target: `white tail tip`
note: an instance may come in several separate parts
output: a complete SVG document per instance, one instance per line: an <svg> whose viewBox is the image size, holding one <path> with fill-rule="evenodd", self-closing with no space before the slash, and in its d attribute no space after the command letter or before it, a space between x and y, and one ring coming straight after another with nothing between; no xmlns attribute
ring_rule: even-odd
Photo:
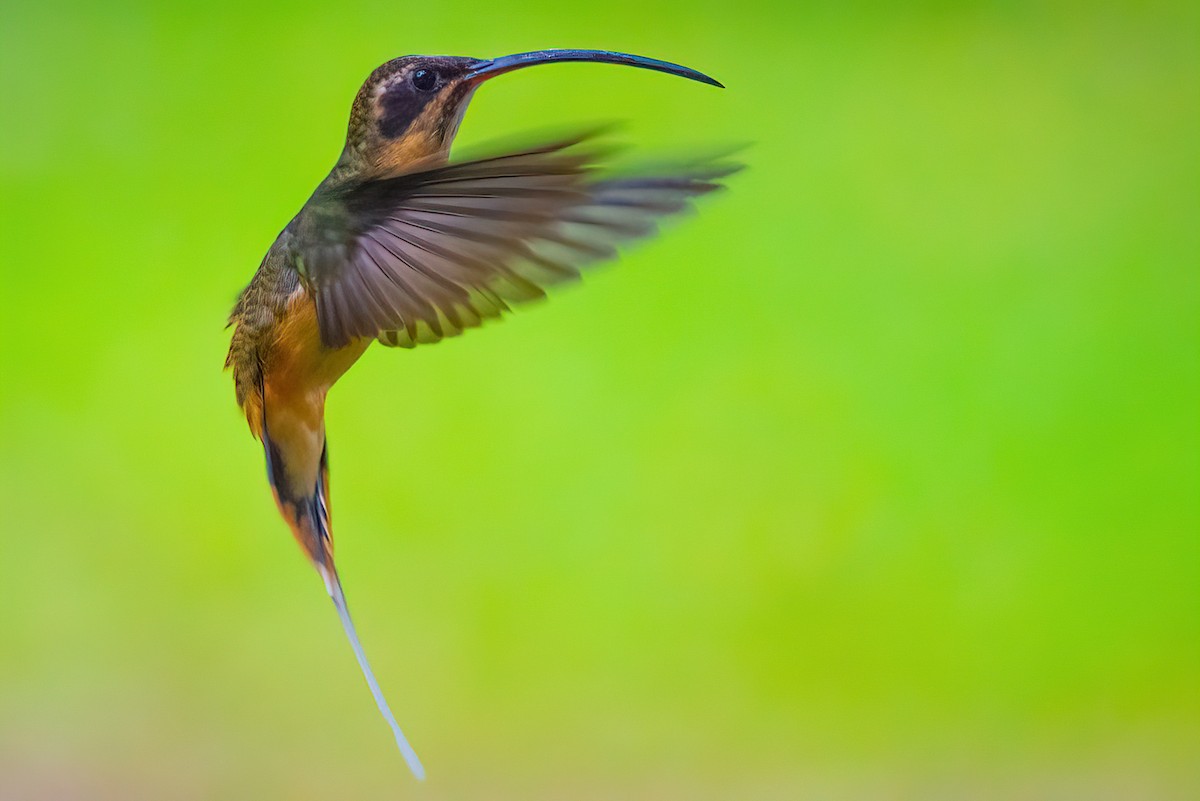
<svg viewBox="0 0 1200 801"><path fill-rule="evenodd" d="M324 581L326 589L336 608L344 630L379 710L392 730L396 743L413 775L419 780L425 780L425 771L417 755L407 740L389 707L378 684L360 643L344 597L339 579L334 568L316 565Z"/></svg>

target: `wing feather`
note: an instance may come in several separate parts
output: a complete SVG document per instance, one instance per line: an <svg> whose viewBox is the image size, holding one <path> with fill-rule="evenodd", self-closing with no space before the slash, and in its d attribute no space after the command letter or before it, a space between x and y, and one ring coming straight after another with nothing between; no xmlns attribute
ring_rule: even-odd
<svg viewBox="0 0 1200 801"><path fill-rule="evenodd" d="M607 178L595 165L598 151L580 137L506 154L454 164L424 172L363 184L315 199L314 221L299 239L299 262L316 295L321 337L328 347L339 347L358 337L375 337L388 346L409 347L455 335L509 311L509 304L543 297L546 286L577 279L583 266L615 257L618 245L654 234L658 218L687 211L693 198L721 188L717 181L738 167L715 163L670 170L665 173Z"/></svg>

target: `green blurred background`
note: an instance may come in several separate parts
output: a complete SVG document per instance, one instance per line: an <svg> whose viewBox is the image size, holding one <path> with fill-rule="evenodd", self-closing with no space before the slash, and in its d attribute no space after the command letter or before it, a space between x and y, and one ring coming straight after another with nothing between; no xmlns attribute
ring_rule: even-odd
<svg viewBox="0 0 1200 801"><path fill-rule="evenodd" d="M0 270L0 388L3 599L0 609L0 799L1140 799L1200 797L1200 23L1195 4L983 4L605 3L214 3L6 3L0 28ZM570 122L628 119L627 138L649 149L753 140L748 170L684 224L542 305L451 342L410 352L372 350L336 388L329 408L339 560L367 651L431 778L414 784L380 721L321 587L278 518L223 363L226 312L272 240L337 157L352 96L375 65L406 52L492 55L550 46L600 46L681 61L724 80L725 92L646 72L577 64L500 78L479 93L461 131L464 145Z"/></svg>

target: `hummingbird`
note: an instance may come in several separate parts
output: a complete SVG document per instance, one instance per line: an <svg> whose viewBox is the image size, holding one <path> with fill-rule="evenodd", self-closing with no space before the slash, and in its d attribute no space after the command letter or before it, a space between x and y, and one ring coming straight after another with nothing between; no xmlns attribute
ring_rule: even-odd
<svg viewBox="0 0 1200 801"><path fill-rule="evenodd" d="M652 235L656 219L688 210L691 199L720 188L718 181L738 167L709 161L657 172L618 174L605 170L591 135L570 136L473 160L452 161L449 151L472 96L484 81L517 69L560 62L601 62L653 70L724 88L718 81L690 68L642 56L599 50L549 49L489 59L440 56L404 56L386 62L371 73L353 100L344 148L332 170L274 241L231 313L232 338L225 365L232 371L237 399L253 434L263 445L268 480L280 513L322 580L375 701L412 773L421 780L425 771L388 706L359 641L335 565L330 513L330 480L324 416L326 393L375 340L386 346L409 348L454 336L509 311L510 305L543 296L545 286L577 278L581 267L616 256L616 245Z"/></svg>

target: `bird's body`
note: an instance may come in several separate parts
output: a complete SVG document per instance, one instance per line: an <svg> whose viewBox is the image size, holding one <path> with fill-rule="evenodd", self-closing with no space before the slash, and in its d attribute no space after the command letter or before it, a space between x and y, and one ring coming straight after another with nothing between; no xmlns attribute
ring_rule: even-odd
<svg viewBox="0 0 1200 801"><path fill-rule="evenodd" d="M332 561L332 544L328 519L306 515L306 509L296 507L297 502L315 500L325 446L324 409L326 393L367 349L371 339L360 337L338 348L327 348L321 341L314 298L300 279L299 273L286 260L289 235L282 233L230 316L235 327L228 362L234 373L237 396L251 430L267 450L269 477L280 509L301 546L314 561ZM322 501L328 509L328 486L326 482Z"/></svg>
<svg viewBox="0 0 1200 801"><path fill-rule="evenodd" d="M509 304L543 295L542 286L575 278L581 265L613 257L617 243L650 235L656 217L684 211L690 198L717 188L715 180L732 171L730 166L701 164L661 174L614 177L596 168L597 155L586 137L575 137L477 160L451 163L448 151L471 96L485 78L531 64L571 60L597 60L640 66L716 84L714 80L677 65L602 51L541 51L487 61L448 57L404 57L384 64L369 77L353 103L345 148L333 170L277 238L230 315L234 330L226 364L233 372L238 400L253 434L263 442L270 483L283 518L327 585L372 692L416 776L424 772L393 719L357 641L334 564L324 412L326 393L376 339L385 345L409 347L454 335L508 310Z"/></svg>

